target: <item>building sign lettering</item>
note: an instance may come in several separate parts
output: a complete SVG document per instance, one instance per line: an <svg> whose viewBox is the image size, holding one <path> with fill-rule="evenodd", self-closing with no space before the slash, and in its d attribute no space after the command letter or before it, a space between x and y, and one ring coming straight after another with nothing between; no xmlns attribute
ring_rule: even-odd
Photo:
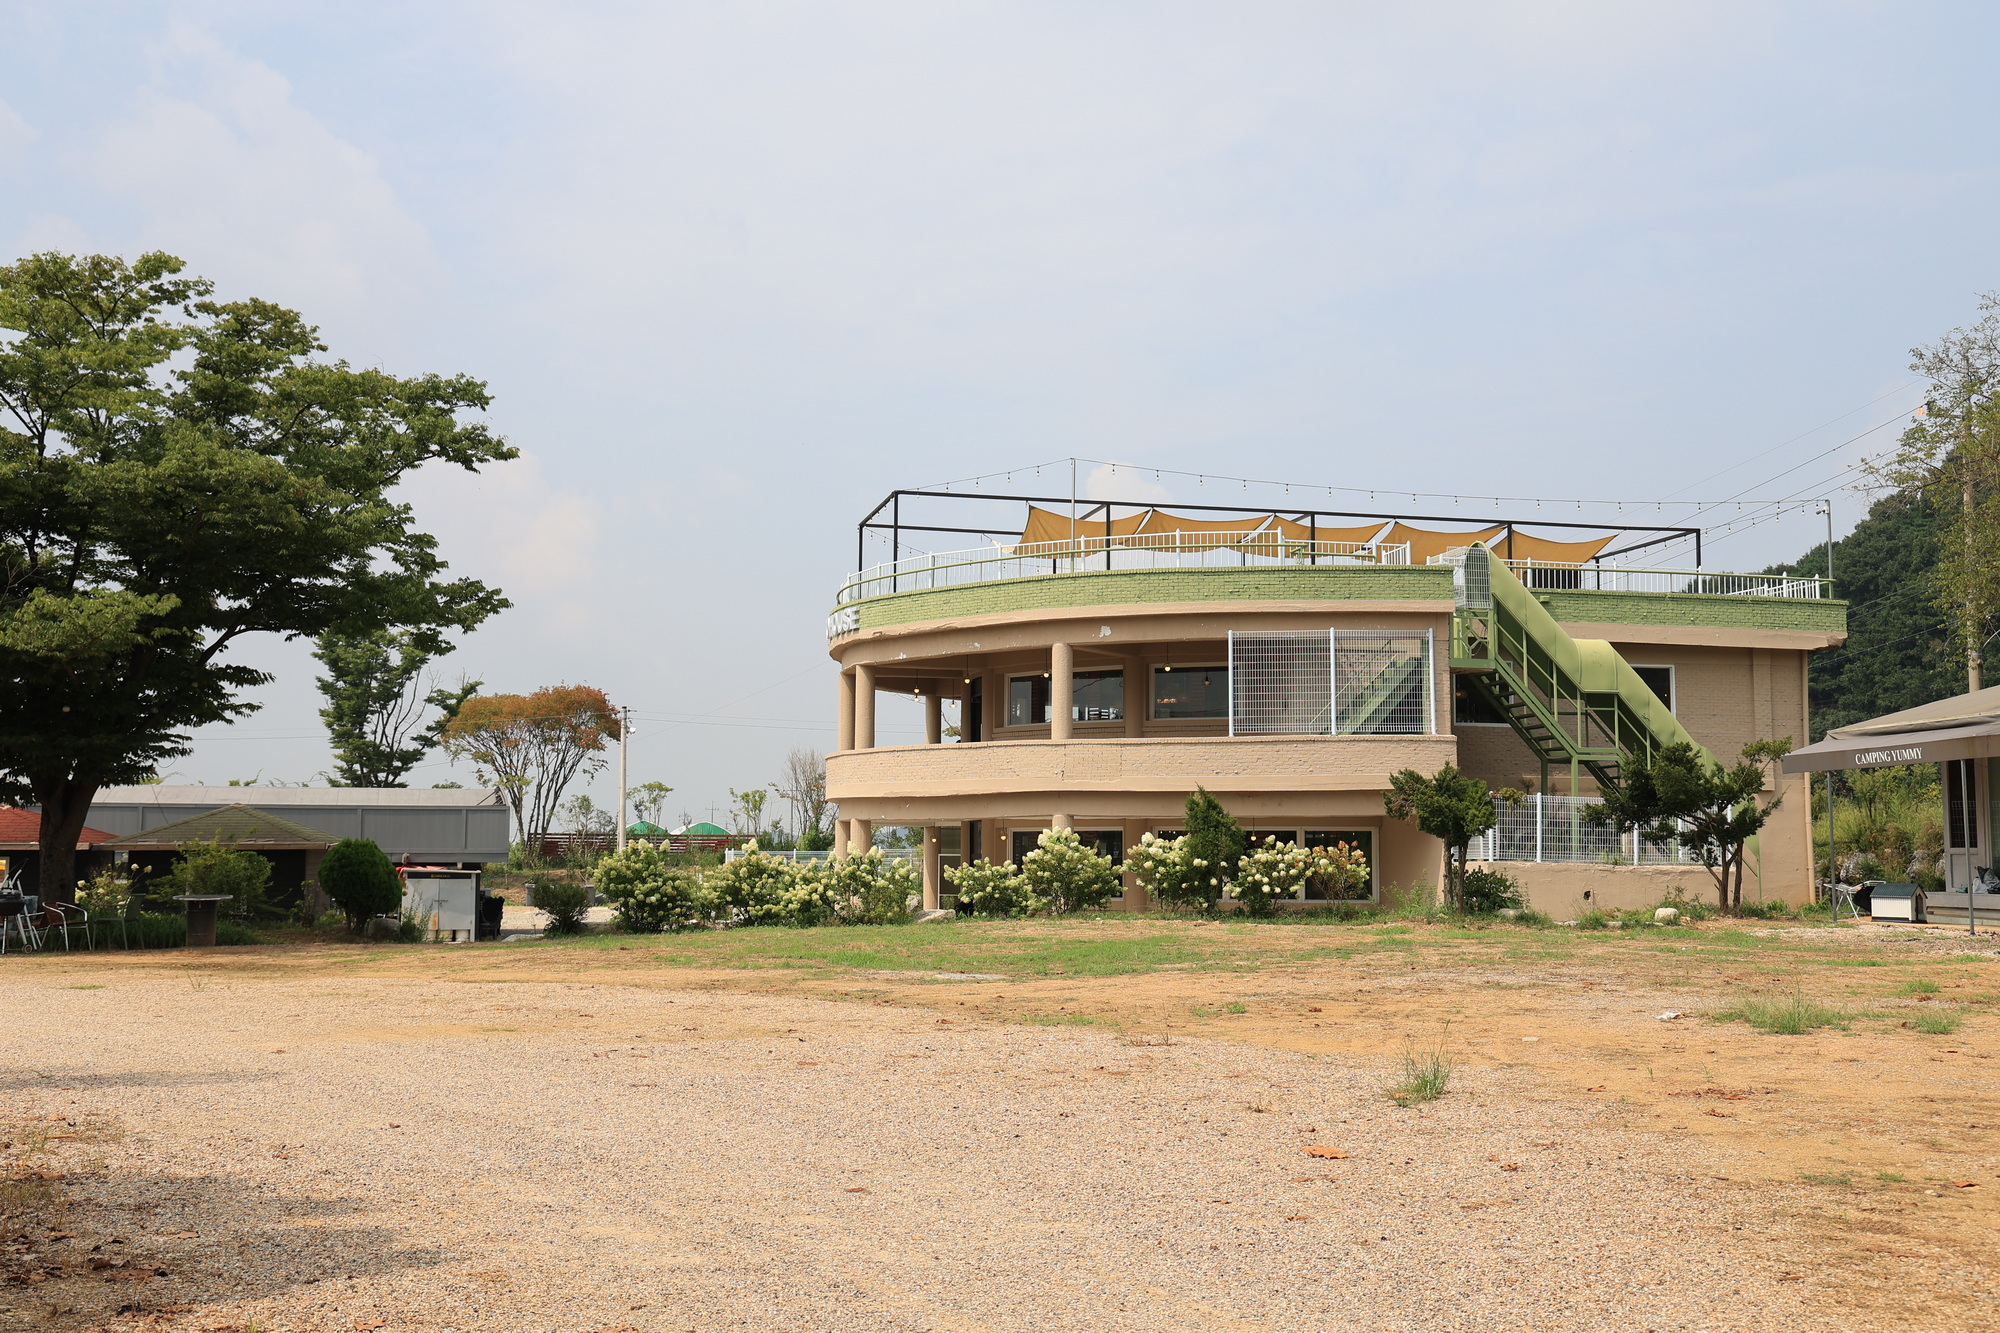
<svg viewBox="0 0 2000 1333"><path fill-rule="evenodd" d="M1922 746L1907 747L1856 752L1853 761L1858 766L1901 764L1919 762L1923 759Z"/></svg>

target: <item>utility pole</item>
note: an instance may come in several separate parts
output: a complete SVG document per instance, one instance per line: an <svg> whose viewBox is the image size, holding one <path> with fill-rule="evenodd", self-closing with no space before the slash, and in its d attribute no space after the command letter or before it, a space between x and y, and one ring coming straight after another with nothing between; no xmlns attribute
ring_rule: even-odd
<svg viewBox="0 0 2000 1333"><path fill-rule="evenodd" d="M1963 468L1962 507L1965 518L1965 543L1967 551L1966 603L1964 613L1967 654L1968 693L1982 689L1981 633L1984 621L1976 616L1971 574L1973 539L1972 522L1975 506L1972 470L1963 457L1965 451L1962 445L1960 462Z"/></svg>
<svg viewBox="0 0 2000 1333"><path fill-rule="evenodd" d="M628 833L628 759L631 709L627 706L620 706L620 721L618 791L616 848L620 853L626 849Z"/></svg>

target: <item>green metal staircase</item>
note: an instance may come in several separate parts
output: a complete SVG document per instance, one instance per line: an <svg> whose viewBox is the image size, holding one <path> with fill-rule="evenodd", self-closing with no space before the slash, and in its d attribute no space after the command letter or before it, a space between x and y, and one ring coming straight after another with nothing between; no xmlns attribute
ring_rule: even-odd
<svg viewBox="0 0 2000 1333"><path fill-rule="evenodd" d="M1580 770L1588 773L1601 789L1616 785L1626 754L1649 760L1661 747L1678 742L1696 744L1668 708L1607 641L1572 638L1502 560L1477 543L1457 562L1450 666L1496 709L1537 756L1546 793L1550 764L1569 764L1574 794Z"/></svg>

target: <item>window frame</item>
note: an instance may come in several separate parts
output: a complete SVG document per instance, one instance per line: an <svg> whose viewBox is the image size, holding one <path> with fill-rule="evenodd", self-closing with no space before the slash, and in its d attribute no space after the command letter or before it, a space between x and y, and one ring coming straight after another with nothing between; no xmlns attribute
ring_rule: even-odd
<svg viewBox="0 0 2000 1333"><path fill-rule="evenodd" d="M1678 717L1678 706L1680 699L1676 664L1667 663L1645 663L1627 661L1634 670L1665 670L1668 674L1668 699L1663 701L1673 716ZM1653 692L1657 699L1657 691Z"/></svg>

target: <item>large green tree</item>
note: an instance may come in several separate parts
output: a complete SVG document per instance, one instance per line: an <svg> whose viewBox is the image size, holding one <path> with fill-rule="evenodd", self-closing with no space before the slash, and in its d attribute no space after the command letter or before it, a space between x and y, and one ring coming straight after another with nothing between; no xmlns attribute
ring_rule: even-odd
<svg viewBox="0 0 2000 1333"><path fill-rule="evenodd" d="M165 253L122 258L41 253L0 269L0 798L39 803L42 893L60 900L72 892L77 834L100 785L140 780L188 749L187 730L251 712L242 692L270 678L229 656L251 634L307 637L401 625L434 652L449 628L468 629L507 603L475 579L448 580L434 542L388 494L413 468L437 460L472 469L515 452L482 425L459 418L489 403L484 384L465 376L397 376L324 358L317 331L298 314L263 300L213 301L211 285Z"/></svg>
<svg viewBox="0 0 2000 1333"><path fill-rule="evenodd" d="M408 774L440 741L444 730L461 706L481 688L482 681L462 682L455 686L436 686L426 670L433 657L413 630L380 628L365 633L331 632L321 637L314 655L328 673L316 681L326 702L319 714L327 726L335 761L334 785L368 788L403 787ZM428 723L418 726L432 708L437 712Z"/></svg>

